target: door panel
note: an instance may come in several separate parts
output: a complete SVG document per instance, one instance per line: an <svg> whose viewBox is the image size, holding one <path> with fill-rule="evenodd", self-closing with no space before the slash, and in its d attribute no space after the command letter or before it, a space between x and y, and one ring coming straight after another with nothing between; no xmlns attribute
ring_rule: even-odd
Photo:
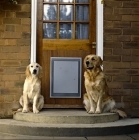
<svg viewBox="0 0 139 140"><path fill-rule="evenodd" d="M53 57L78 57L82 58L82 63L85 56L91 53L95 53L96 49L92 48L92 42L95 42L96 38L95 39L96 27L95 9L96 7L95 0L38 0L38 7L37 34L37 62L41 64L43 68L42 87L42 93L44 97L45 101L45 107L48 108L72 108L70 107L76 108L83 107L82 102L83 93L85 93L84 80L83 74L84 70L83 65L82 68L82 87L81 92L82 90L81 98L50 98L50 58Z"/></svg>
<svg viewBox="0 0 139 140"><path fill-rule="evenodd" d="M69 40L63 40L65 41L61 40L42 40L42 44L43 48L41 49L46 50L68 50L66 51L71 50L75 50L75 51L79 50L90 51L92 50L91 45L92 44L88 41L90 40L81 40L83 41L79 40L73 40L75 41Z"/></svg>

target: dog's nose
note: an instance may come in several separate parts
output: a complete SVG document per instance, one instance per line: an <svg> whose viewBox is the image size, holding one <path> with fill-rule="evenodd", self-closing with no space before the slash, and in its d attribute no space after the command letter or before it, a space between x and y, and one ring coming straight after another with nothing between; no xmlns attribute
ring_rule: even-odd
<svg viewBox="0 0 139 140"><path fill-rule="evenodd" d="M33 74L36 74L37 72L37 70L35 68L33 71Z"/></svg>
<svg viewBox="0 0 139 140"><path fill-rule="evenodd" d="M89 65L89 61L86 61L86 65Z"/></svg>

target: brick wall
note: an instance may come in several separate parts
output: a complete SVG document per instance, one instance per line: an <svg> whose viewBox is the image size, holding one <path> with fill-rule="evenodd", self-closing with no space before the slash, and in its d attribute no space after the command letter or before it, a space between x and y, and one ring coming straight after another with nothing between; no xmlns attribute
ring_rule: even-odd
<svg viewBox="0 0 139 140"><path fill-rule="evenodd" d="M139 116L139 0L105 0L104 9L104 72L106 73L109 89L110 87L110 94L112 94L117 102L119 107L123 108L131 116ZM25 77L24 73L25 67L29 64L30 56L30 4L31 0L17 0L19 4L15 5L8 3L8 0L0 0L0 117L9 117L12 113L12 108L17 108L19 105L18 101L22 93L23 84Z"/></svg>
<svg viewBox="0 0 139 140"><path fill-rule="evenodd" d="M8 3L8 0L0 0L0 118L5 117L11 116L12 112L11 108L15 108L19 107L19 97L21 96L22 92L23 83L25 78L24 72L26 67L29 63L30 59L30 20L31 14L30 12L31 0L18 0L18 4L17 5Z"/></svg>
<svg viewBox="0 0 139 140"><path fill-rule="evenodd" d="M129 115L133 117L139 116L139 1L137 0L105 0L104 9L104 72L106 73L109 89L110 87L110 94L112 94L117 102L118 102L118 107L121 107L125 109L125 110L128 114Z"/></svg>

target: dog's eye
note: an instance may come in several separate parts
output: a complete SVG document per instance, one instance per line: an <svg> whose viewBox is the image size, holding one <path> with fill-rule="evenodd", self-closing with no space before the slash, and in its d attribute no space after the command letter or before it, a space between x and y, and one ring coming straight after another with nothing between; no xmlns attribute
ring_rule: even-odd
<svg viewBox="0 0 139 140"><path fill-rule="evenodd" d="M92 56L92 60L96 60L93 58Z"/></svg>
<svg viewBox="0 0 139 140"><path fill-rule="evenodd" d="M33 67L32 64L31 67Z"/></svg>
<svg viewBox="0 0 139 140"><path fill-rule="evenodd" d="M37 65L36 67L38 68L40 66Z"/></svg>

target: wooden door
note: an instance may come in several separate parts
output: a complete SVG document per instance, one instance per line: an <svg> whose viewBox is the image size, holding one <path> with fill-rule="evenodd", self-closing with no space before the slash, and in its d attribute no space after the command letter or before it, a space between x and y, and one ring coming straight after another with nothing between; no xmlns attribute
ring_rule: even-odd
<svg viewBox="0 0 139 140"><path fill-rule="evenodd" d="M92 47L92 42L96 41L96 0L38 0L37 27L37 62L41 64L43 69L42 86L42 93L45 99L45 106L43 107L50 108L82 108L83 106L82 101L83 93L85 93L84 83L84 79L83 75L84 69L82 64L82 82L81 80L82 89L81 98L50 98L50 57L78 57L82 58L82 63L85 56L91 53L95 53L96 49Z"/></svg>

